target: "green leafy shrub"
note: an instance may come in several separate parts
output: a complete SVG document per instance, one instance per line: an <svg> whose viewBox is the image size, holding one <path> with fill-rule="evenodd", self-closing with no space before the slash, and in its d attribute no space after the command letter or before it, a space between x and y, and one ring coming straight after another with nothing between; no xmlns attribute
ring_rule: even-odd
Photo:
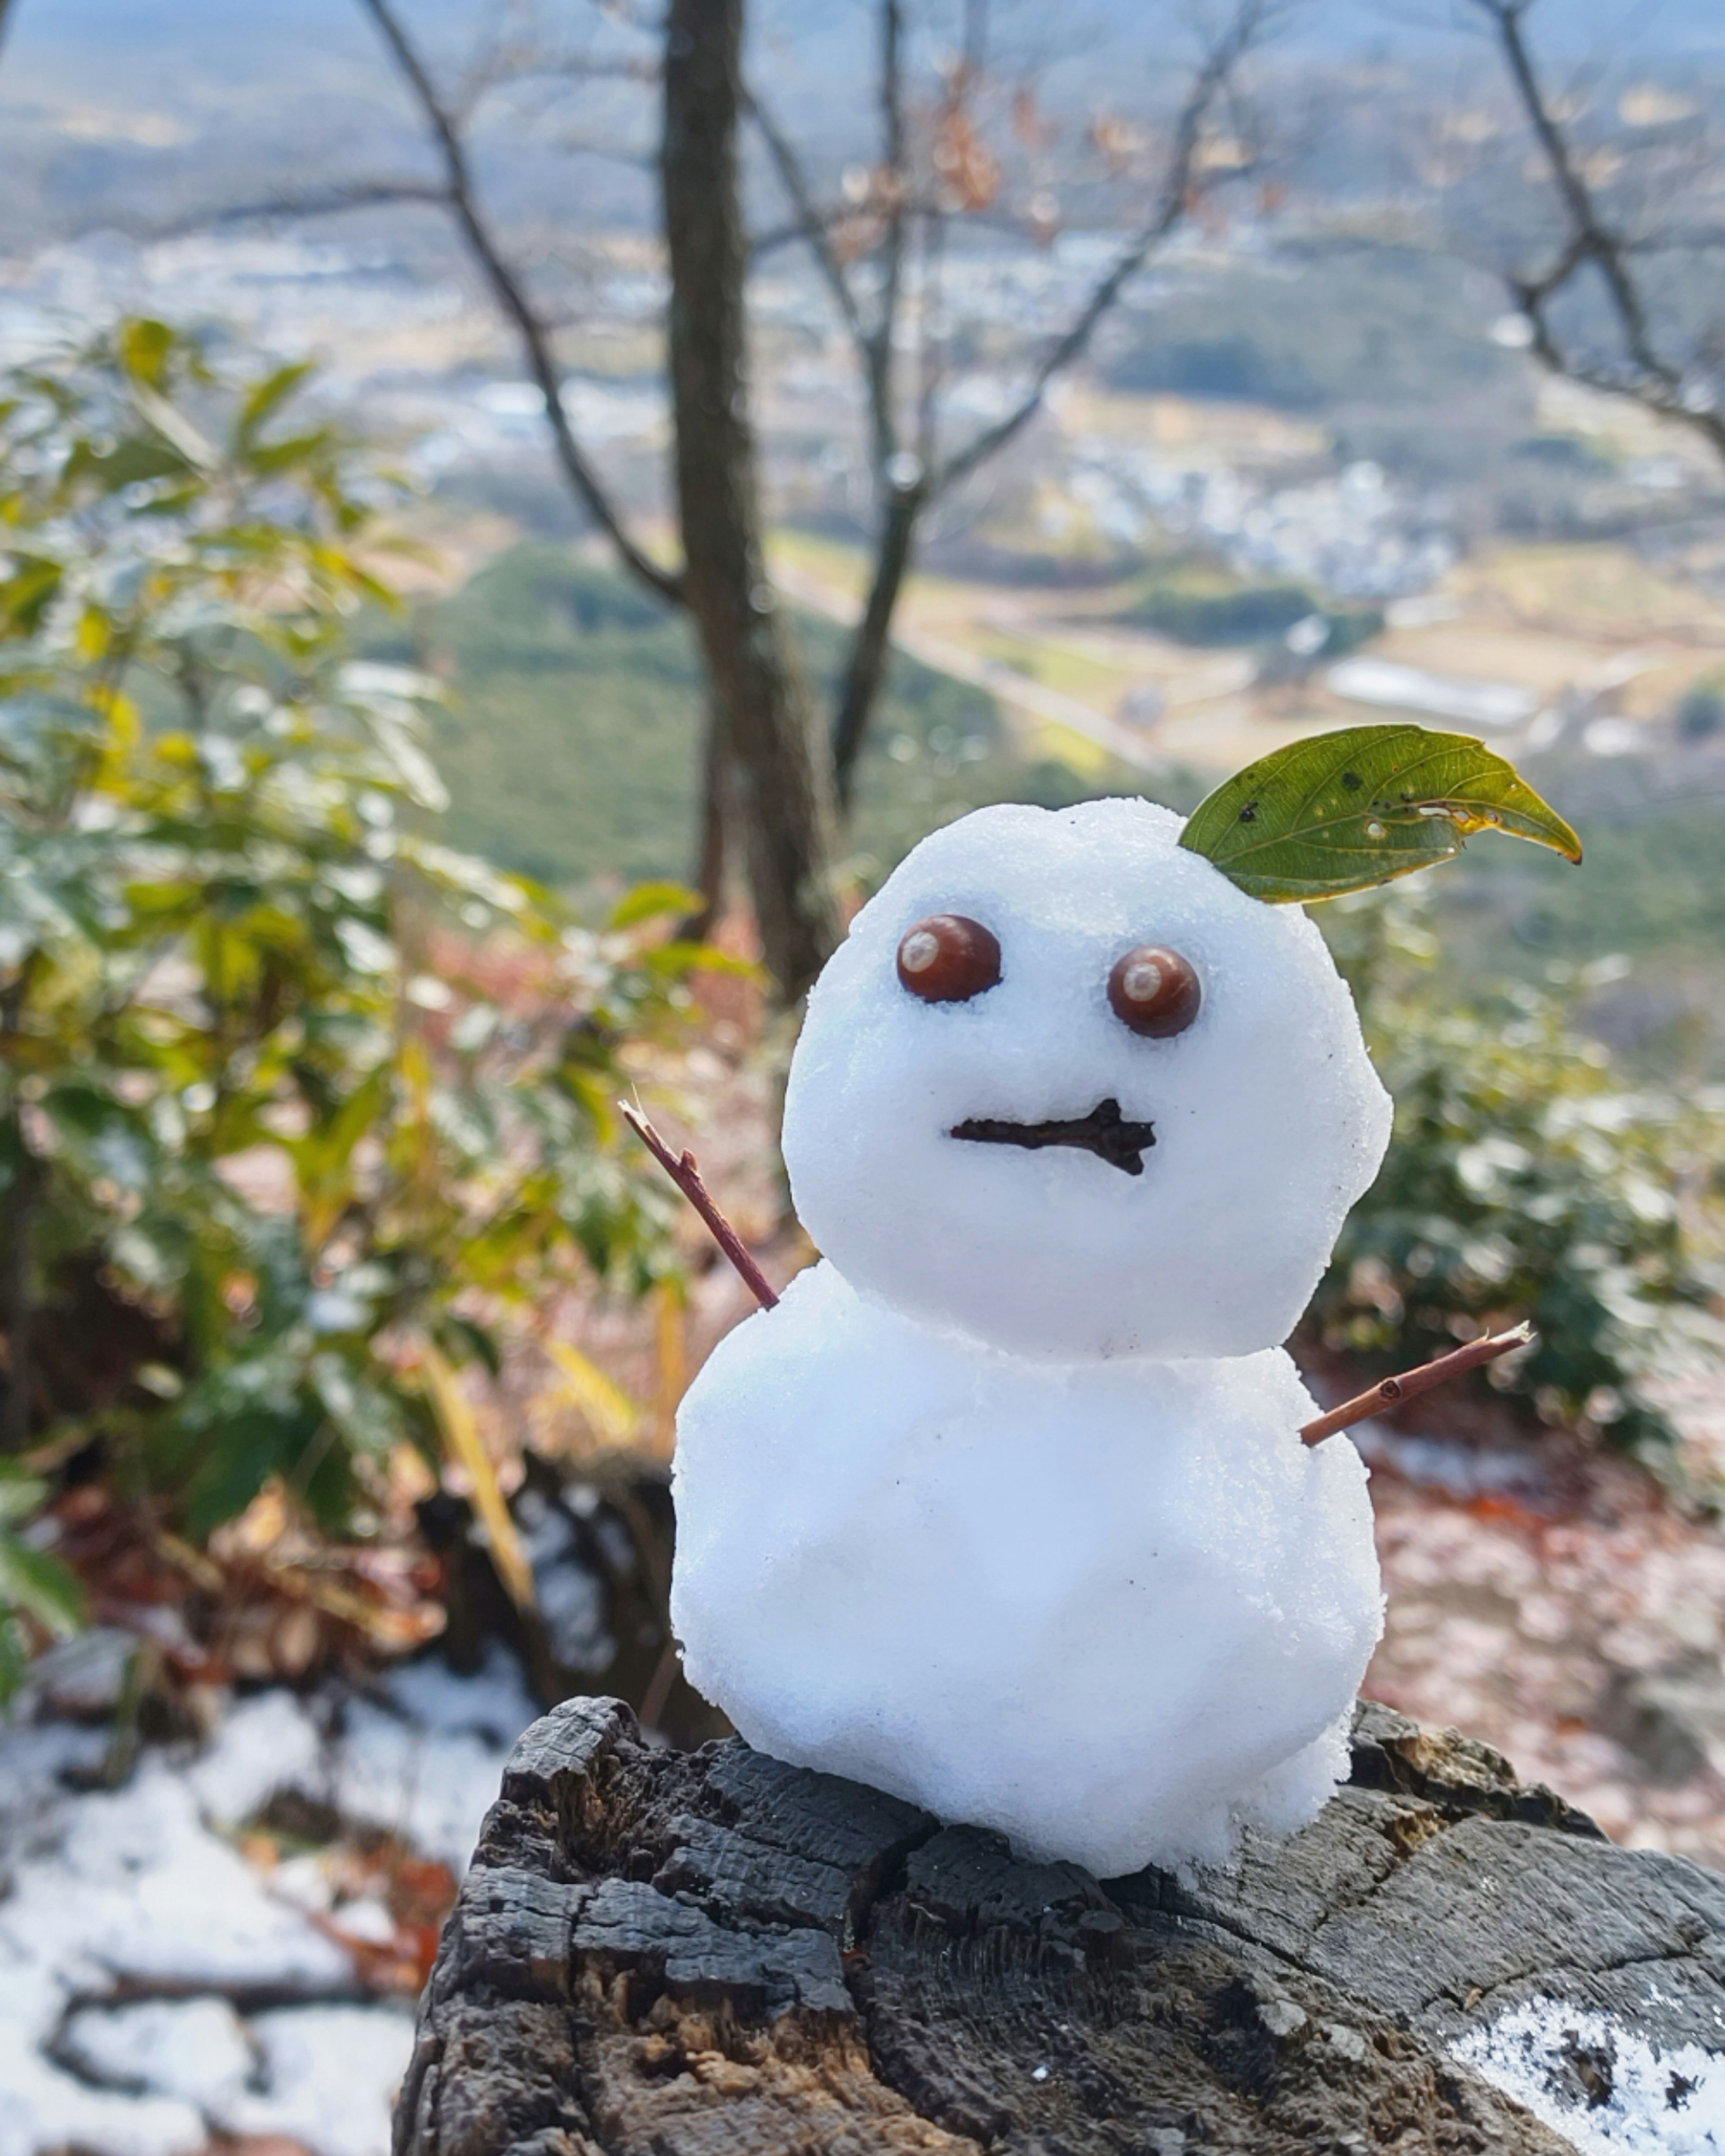
<svg viewBox="0 0 1725 2156"><path fill-rule="evenodd" d="M1532 1352L1497 1368L1497 1382L1526 1397L1544 1420L1579 1424L1626 1449L1661 1448L1672 1435L1649 1380L1686 1366L1713 1332L1703 1314L1720 1285L1684 1215L1707 1160L1718 1155L1719 1119L1671 1096L1624 1084L1604 1050L1573 1030L1560 996L1519 983L1477 1007L1445 1007L1423 985L1436 947L1421 925L1425 894L1393 890L1337 901L1322 916L1357 993L1377 1065L1396 1103L1394 1138L1378 1180L1349 1218L1309 1317L1329 1347L1354 1352L1386 1370L1406 1367L1485 1331L1530 1317L1540 1335Z"/></svg>
<svg viewBox="0 0 1725 2156"><path fill-rule="evenodd" d="M665 939L663 918L687 902L669 886L633 895L603 932L580 928L547 891L449 850L425 835L445 798L422 742L433 682L346 655L352 618L391 597L380 576L386 482L336 431L298 415L305 369L224 372L194 339L137 321L0 383L0 1321L8 1358L4 1438L65 1456L91 1442L157 1517L196 1536L239 1512L273 1475L329 1525L351 1522L373 1464L401 1442L435 1442L424 1368L494 1354L498 1316L577 1262L637 1289L668 1268L671 1195L623 1148L612 1111L632 1043L680 1024L696 948ZM0 1624L50 1621L11 1543L0 1550Z"/></svg>
<svg viewBox="0 0 1725 2156"><path fill-rule="evenodd" d="M83 1614L81 1593L74 1577L51 1553L33 1547L19 1530L27 1523L46 1493L46 1484L22 1472L14 1464L0 1459L0 1707L14 1694L28 1664L32 1632L50 1638L67 1636L79 1627Z"/></svg>

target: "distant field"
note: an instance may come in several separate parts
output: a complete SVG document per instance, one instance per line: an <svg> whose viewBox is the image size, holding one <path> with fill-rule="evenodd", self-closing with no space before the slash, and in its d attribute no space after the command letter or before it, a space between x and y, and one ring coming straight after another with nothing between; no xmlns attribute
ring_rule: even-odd
<svg viewBox="0 0 1725 2156"><path fill-rule="evenodd" d="M436 757L454 797L448 827L453 842L558 886L687 875L695 823L701 693L689 626L614 573L584 564L562 546L529 542L496 558L454 595L425 607L406 632L372 644L435 673L449 685L451 705L436 721ZM1103 761L1080 772L1058 757L1027 754L1003 727L991 697L902 657L896 659L863 772L850 847L857 873L870 881L927 830L983 802L1014 798L1056 806L1096 793L1132 790L1132 775ZM802 619L798 629L824 696L843 648L839 631L822 620Z"/></svg>

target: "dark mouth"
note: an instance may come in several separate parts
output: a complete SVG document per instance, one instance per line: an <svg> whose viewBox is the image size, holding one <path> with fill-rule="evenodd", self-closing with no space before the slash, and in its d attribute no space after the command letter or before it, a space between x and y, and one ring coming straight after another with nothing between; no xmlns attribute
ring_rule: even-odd
<svg viewBox="0 0 1725 2156"><path fill-rule="evenodd" d="M1029 1150L1059 1147L1086 1150L1131 1176L1143 1173L1142 1152L1156 1142L1152 1123L1125 1120L1117 1101L1108 1097L1081 1118L1024 1123L992 1119L970 1118L953 1127L950 1133L955 1138L985 1143L1010 1145Z"/></svg>

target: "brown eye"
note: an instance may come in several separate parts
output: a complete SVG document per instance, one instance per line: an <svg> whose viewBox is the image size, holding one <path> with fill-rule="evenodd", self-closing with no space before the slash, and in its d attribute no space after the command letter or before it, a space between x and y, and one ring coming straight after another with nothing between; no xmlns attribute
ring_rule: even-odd
<svg viewBox="0 0 1725 2156"><path fill-rule="evenodd" d="M908 991L930 1004L966 1001L995 986L1001 978L1001 952L998 940L988 928L969 917L942 913L917 922L905 934L897 950L897 971L900 982Z"/></svg>
<svg viewBox="0 0 1725 2156"><path fill-rule="evenodd" d="M1187 1029L1196 1018L1202 1001L1202 989L1195 970L1181 954L1163 947L1144 945L1128 951L1117 960L1108 978L1108 998L1114 1012L1135 1034L1154 1038L1167 1038Z"/></svg>

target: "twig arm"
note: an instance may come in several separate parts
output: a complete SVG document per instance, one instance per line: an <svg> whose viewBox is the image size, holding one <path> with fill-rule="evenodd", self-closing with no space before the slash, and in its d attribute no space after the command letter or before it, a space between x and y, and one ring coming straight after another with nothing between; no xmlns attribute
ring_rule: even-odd
<svg viewBox="0 0 1725 2156"><path fill-rule="evenodd" d="M716 1243L763 1308L773 1308L780 1300L752 1256L706 1189L693 1153L686 1150L679 1156L674 1153L649 1122L629 1103L619 1102L620 1112L703 1220Z"/></svg>
<svg viewBox="0 0 1725 2156"><path fill-rule="evenodd" d="M1530 1325L1525 1322L1508 1332L1471 1342L1412 1370L1387 1378L1303 1426L1298 1435L1310 1447L1399 1402L1419 1395L1526 1345L1535 1337Z"/></svg>

